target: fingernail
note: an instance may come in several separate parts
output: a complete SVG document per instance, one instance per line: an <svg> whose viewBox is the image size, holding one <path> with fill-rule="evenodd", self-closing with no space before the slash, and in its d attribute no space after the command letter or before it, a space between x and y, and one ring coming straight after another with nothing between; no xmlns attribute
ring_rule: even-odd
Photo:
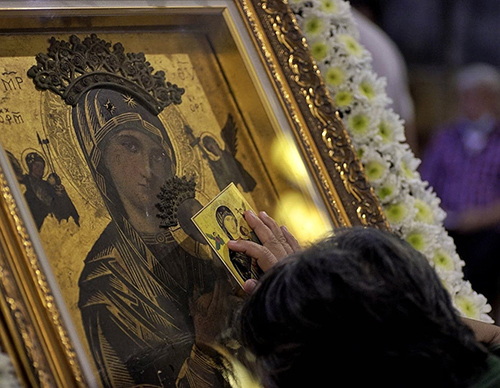
<svg viewBox="0 0 500 388"><path fill-rule="evenodd" d="M233 246L238 244L238 241L236 240L229 240L228 243L228 245L233 245Z"/></svg>
<svg viewBox="0 0 500 388"><path fill-rule="evenodd" d="M256 218L257 218L256 214L251 210L249 210L248 213L251 217Z"/></svg>
<svg viewBox="0 0 500 388"><path fill-rule="evenodd" d="M267 213L265 211L261 211L260 214L266 217L269 217Z"/></svg>
<svg viewBox="0 0 500 388"><path fill-rule="evenodd" d="M245 281L244 286L244 290L245 290L247 294L251 294L254 291L258 284L257 280L253 279L249 279Z"/></svg>
<svg viewBox="0 0 500 388"><path fill-rule="evenodd" d="M282 230L288 233L290 233L288 229L285 225L282 225L281 228Z"/></svg>

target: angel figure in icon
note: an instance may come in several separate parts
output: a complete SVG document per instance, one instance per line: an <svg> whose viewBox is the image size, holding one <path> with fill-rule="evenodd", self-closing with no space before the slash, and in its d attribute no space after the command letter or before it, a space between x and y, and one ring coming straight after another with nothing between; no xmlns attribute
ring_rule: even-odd
<svg viewBox="0 0 500 388"><path fill-rule="evenodd" d="M24 160L26 168L24 169L18 159L14 156L12 152L6 151L19 183L25 187L24 197L29 207L38 230L40 230L47 216L51 215L56 218L59 222L72 218L76 225L80 226L79 221L80 217L59 176L54 170L53 163L44 146L48 147L48 140L42 141L39 137L39 143L42 147L42 153L35 150L26 150ZM45 178L47 165L50 171L46 179Z"/></svg>
<svg viewBox="0 0 500 388"><path fill-rule="evenodd" d="M219 189L222 190L232 182L239 184L244 192L249 192L253 191L256 185L256 181L249 172L245 169L240 161L236 159L237 147L237 127L232 115L228 114L226 122L221 131L221 137L224 142L223 147L219 142L212 134L206 132L202 133L199 137L195 137L192 128L186 125L184 130L191 139L191 146L199 146L203 156L207 160L216 182Z"/></svg>
<svg viewBox="0 0 500 388"><path fill-rule="evenodd" d="M214 241L215 247L216 250L218 251L225 243L221 236L217 233L215 231L211 234L206 234L210 239Z"/></svg>

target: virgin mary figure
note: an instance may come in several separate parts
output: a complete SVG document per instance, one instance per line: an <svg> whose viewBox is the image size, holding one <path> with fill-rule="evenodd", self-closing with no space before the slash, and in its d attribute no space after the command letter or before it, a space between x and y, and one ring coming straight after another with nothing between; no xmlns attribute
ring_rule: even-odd
<svg viewBox="0 0 500 388"><path fill-rule="evenodd" d="M157 103L148 92L120 77L100 76L91 79L97 82L83 90L73 104L72 121L81 148L111 219L87 255L79 281L79 307L89 347L103 383L104 387L214 387L226 385L219 366L214 360L215 351L210 346L220 331L223 314L221 299L221 282L216 279L211 259L192 256L175 240L168 229L160 229L155 207L160 187L166 182L173 182L176 160L173 148L164 126L158 117ZM45 70L38 57L39 67L27 73L34 79ZM86 47L90 51L97 40L94 35ZM81 42L73 37L73 47ZM180 92L175 103L180 103ZM120 55L120 46L114 50Z"/></svg>

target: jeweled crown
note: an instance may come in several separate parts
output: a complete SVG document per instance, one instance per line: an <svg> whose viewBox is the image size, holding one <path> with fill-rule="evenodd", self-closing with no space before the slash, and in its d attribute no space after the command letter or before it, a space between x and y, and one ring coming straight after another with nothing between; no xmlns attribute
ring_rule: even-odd
<svg viewBox="0 0 500 388"><path fill-rule="evenodd" d="M122 44L118 42L111 47L111 43L98 38L96 34L91 34L82 41L75 35L70 36L69 42L58 40L53 37L49 40L50 45L47 54L39 53L36 57L37 65L32 66L28 72L28 76L32 78L37 88L43 90L49 90L61 96L68 105L75 106L81 95L92 88L101 87L127 91L139 97L154 114L160 113L163 109L171 104L180 104L184 89L165 80L165 74L162 70L153 73L154 69L146 60L143 53L126 53Z"/></svg>

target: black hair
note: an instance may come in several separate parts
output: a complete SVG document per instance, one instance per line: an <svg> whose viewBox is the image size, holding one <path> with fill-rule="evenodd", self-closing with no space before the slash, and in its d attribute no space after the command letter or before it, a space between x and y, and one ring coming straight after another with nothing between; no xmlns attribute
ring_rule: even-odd
<svg viewBox="0 0 500 388"><path fill-rule="evenodd" d="M381 385L385 388L448 387L466 387L468 383L486 364L487 352L461 320L452 305L450 297L425 257L391 233L371 228L355 228L337 231L334 235L303 251L290 256L265 274L256 290L247 300L241 312L241 341L256 356L263 382L267 388L276 388L325 385L361 387Z"/></svg>

